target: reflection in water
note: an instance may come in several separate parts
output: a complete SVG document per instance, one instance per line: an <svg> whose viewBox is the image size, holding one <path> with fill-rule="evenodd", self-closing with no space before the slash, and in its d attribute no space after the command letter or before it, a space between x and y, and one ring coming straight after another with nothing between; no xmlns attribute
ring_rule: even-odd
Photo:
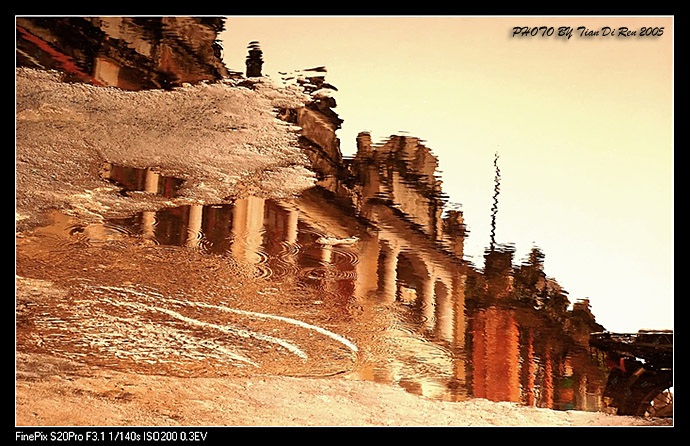
<svg viewBox="0 0 690 446"><path fill-rule="evenodd" d="M106 224L156 244L190 247L252 265L255 276L288 282L317 291L322 300L347 308L384 309L392 314L389 328L374 335L370 355L351 373L351 377L397 384L411 392L446 400L460 400L475 397L560 409L600 410L605 375L598 356L590 354L586 336L592 329L593 319L584 304L575 305L575 311L567 311L567 297L557 283L543 274L543 254L535 248L524 265L512 267L513 250L509 247L487 252L484 273L471 268L442 244L435 243L413 218L400 219L398 210L378 200L370 200L364 210L373 219L366 224L325 200L324 192L317 187L295 200L279 201L251 196L220 205L184 205L110 221ZM131 177L142 178L130 171Z"/></svg>
<svg viewBox="0 0 690 446"><path fill-rule="evenodd" d="M363 132L357 139L358 147L357 154L350 163L357 178L364 186L362 196L363 200L375 199L387 203L403 217L415 224L426 234L434 239L440 239L444 231L442 215L445 203L437 170L438 160L419 138L394 135L381 144L374 145L369 134Z"/></svg>
<svg viewBox="0 0 690 446"><path fill-rule="evenodd" d="M474 276L468 286L467 304L469 331L468 342L473 372L472 387L473 395L497 401L513 401L543 407L562 409L599 410L603 408L601 397L606 380L606 372L599 353L589 351L589 333L601 328L594 320L586 301L574 303L572 311L568 310L569 303L565 291L553 280L543 273L543 253L535 248L525 263L517 267L512 266L513 248L508 246L501 246L486 252L484 274Z"/></svg>
<svg viewBox="0 0 690 446"><path fill-rule="evenodd" d="M351 377L396 384L414 393L448 401L476 397L560 409L599 410L606 376L602 358L588 347L589 333L600 330L585 301L570 305L566 292L543 272L543 254L536 248L523 265L513 266L513 248L493 244L486 254L483 272L464 260L464 241L467 234L461 211L449 210L437 174L438 160L418 137L394 136L377 145L366 132L357 137L357 154L351 159L342 159L334 133L342 121L332 112L333 98L318 96L313 103L296 110L279 110L280 117L301 127L300 146L309 156L319 179L318 187L304 192L298 199L279 201L250 196L219 204L186 204L107 221L100 227L71 227L70 232L89 243L111 239L113 234L136 237L150 244L185 247L228 258L252 266L255 276L316 290L321 299L348 309L348 314L385 315L388 325L381 331L370 334L371 339ZM17 58L19 65L65 70L73 79L127 89L170 88L182 83L233 76L221 64L215 37L224 24L220 18L130 18L17 18ZM138 169L107 164L102 178L118 185L126 195L177 197L183 182L150 169ZM260 76L259 44L251 42L251 74ZM312 74L321 94L326 88L318 68Z"/></svg>
<svg viewBox="0 0 690 446"><path fill-rule="evenodd" d="M143 169L106 163L101 172L101 177L117 185L122 188L122 193L126 195L129 192L138 191L160 195L164 197L171 198L177 196L177 192L184 182L183 179L162 175L151 168Z"/></svg>
<svg viewBox="0 0 690 446"><path fill-rule="evenodd" d="M113 86L128 90L138 90L144 88L172 88L186 82L193 83L205 80L215 80L232 75L221 62L219 45L216 41L217 34L223 29L224 19L217 17L192 18L188 17L135 18L112 17L18 17L16 21L17 37L17 65L42 69L54 69L67 73L68 79L106 86Z"/></svg>

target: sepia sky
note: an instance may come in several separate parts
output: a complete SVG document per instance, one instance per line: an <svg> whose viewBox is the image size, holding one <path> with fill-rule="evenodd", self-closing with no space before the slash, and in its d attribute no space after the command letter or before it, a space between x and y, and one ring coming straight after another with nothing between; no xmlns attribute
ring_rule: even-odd
<svg viewBox="0 0 690 446"><path fill-rule="evenodd" d="M673 329L673 17L591 17L339 16L229 17L221 37L225 62L232 70L243 71L248 42L258 40L263 51L264 74L279 80L278 73L320 66L327 67L326 80L336 86L336 111L345 122L338 134L344 155L354 155L356 133L369 130L375 142L397 133L418 137L439 157L444 190L451 202L460 204L470 233L466 243L466 257L479 267L483 267L482 254L489 243L495 153L499 155L501 182L495 242L516 245L515 263L524 260L533 245L545 251L545 271L568 291L571 301L589 297L597 321L612 331L636 331L642 328ZM512 37L514 26L553 27L553 35ZM642 27L657 28L653 36L639 36ZM625 37L618 35L623 26L639 35ZM571 27L572 36L558 36L560 27ZM580 25L600 35L581 36ZM616 30L614 35L604 35L604 26Z"/></svg>

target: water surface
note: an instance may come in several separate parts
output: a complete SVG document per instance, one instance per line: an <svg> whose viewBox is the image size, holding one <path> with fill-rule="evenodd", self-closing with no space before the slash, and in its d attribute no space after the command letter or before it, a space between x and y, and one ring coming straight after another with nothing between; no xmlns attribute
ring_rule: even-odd
<svg viewBox="0 0 690 446"><path fill-rule="evenodd" d="M464 260L463 243L467 234L459 211L449 209L436 174L437 159L419 138L398 135L377 144L361 134L356 156L339 164L334 175L323 175L321 184L292 199L276 200L249 193L216 204L184 200L184 179L161 174L157 165L141 168L106 162L99 179L117 187L123 199L152 203L148 210L86 223L57 212L53 224L39 229L20 243L21 271L45 271L42 281L54 281L70 291L52 301L32 302L34 313L21 313L20 323L34 327L41 336L29 336L25 343L38 351L48 351L104 366L153 373L172 373L196 376L233 373L237 370L305 376L339 375L400 386L413 393L451 401L475 397L559 409L601 410L607 373L601 353L589 348L588 337L593 321L586 301L570 306L566 292L544 275L538 251L522 265L516 264L510 246L487 250L484 271ZM221 66L215 39L221 25L214 20L163 19L152 22L117 18L17 19L18 63L36 68L64 70L75 80L136 91L143 88L172 88L187 82L215 80L232 75ZM353 196L338 194L342 190L358 190L358 203L347 202ZM326 165L333 160L315 157L315 166ZM163 197L172 205L151 199Z"/></svg>

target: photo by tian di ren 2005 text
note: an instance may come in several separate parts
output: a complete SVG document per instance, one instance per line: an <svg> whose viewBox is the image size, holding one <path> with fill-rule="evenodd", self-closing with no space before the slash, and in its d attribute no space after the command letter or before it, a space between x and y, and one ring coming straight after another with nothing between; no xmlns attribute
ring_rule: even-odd
<svg viewBox="0 0 690 446"><path fill-rule="evenodd" d="M600 28L591 28L584 26L573 27L569 26L562 26L558 27L548 26L516 26L512 28L512 37L549 37L569 39L573 37L588 38L647 38L660 37L664 35L664 27L646 26L638 28L604 26Z"/></svg>

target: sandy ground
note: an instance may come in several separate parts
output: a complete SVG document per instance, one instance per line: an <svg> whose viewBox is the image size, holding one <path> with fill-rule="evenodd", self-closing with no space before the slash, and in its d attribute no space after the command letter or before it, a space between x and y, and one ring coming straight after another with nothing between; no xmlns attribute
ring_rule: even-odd
<svg viewBox="0 0 690 446"><path fill-rule="evenodd" d="M292 129L273 118L276 107L297 105L303 98L299 93L260 88L256 91L220 85L202 85L171 92L127 92L59 82L55 76L28 70L17 70L16 249L16 370L15 421L17 426L669 426L672 420L657 420L573 411L556 411L476 399L458 402L434 401L385 384L347 378L353 363L353 350L331 333L344 334L355 341L362 333L321 305L318 313L296 300L314 301L314 296L286 296L280 284L253 281L240 266L191 251L154 250L142 243L121 240L112 234L98 242L69 232L69 228L98 228L105 217L128 215L141 210L188 203L213 202L257 192L275 196L291 195L313 184L306 160L295 147ZM98 176L104 162L123 163L137 168L155 164L161 171L187 179L181 198L170 201L124 197ZM293 360L276 345L295 353L295 346L279 341L290 336L299 341L315 338L314 328L263 319L239 320L244 315L279 315L316 324L333 332L319 332L320 342L305 343L304 358L332 358L330 362ZM268 293L275 295L270 308L255 296ZM219 310L222 303L247 312L231 314ZM218 333L221 326L239 325L244 331ZM41 227L64 218L63 227ZM259 338L256 329L275 334ZM253 342L237 343L238 336Z"/></svg>
<svg viewBox="0 0 690 446"><path fill-rule="evenodd" d="M335 378L298 378L260 375L248 377L216 378L177 378L166 376L154 376L89 369L73 363L42 356L19 356L18 405L17 424L33 426L370 426L627 426L669 426L668 420L652 420L595 413L522 407L516 404L475 399L461 402L440 402L413 395L402 389L376 383Z"/></svg>
<svg viewBox="0 0 690 446"><path fill-rule="evenodd" d="M640 426L669 426L668 420L652 420L595 413L522 407L516 404L474 399L461 402L440 402L413 395L401 389L366 381L355 381L339 378L297 378L274 376L262 376L223 378L178 378L162 376L150 376L104 370L86 369L76 364L42 356L19 356L20 370L17 386L17 424L31 426L337 426Z"/></svg>

